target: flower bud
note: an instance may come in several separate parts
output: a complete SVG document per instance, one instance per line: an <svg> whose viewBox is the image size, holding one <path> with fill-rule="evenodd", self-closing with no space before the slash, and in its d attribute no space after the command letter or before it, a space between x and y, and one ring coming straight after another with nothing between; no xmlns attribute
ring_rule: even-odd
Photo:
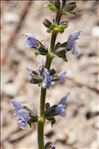
<svg viewBox="0 0 99 149"><path fill-rule="evenodd" d="M48 19L44 19L43 22L44 26L48 28L50 28L51 24L52 24Z"/></svg>
<svg viewBox="0 0 99 149"><path fill-rule="evenodd" d="M76 7L76 3L74 2L69 3L68 5L66 4L64 8L64 9L66 12L70 12L74 10Z"/></svg>
<svg viewBox="0 0 99 149"><path fill-rule="evenodd" d="M68 6L69 6L69 11L71 11L75 9L76 7L76 3L75 2L71 2Z"/></svg>
<svg viewBox="0 0 99 149"><path fill-rule="evenodd" d="M58 9L60 8L60 1L58 0L57 1L53 1L54 6Z"/></svg>

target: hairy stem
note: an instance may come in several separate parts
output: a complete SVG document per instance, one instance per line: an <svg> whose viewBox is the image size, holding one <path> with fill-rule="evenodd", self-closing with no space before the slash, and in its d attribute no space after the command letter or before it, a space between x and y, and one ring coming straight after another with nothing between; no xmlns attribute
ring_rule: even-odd
<svg viewBox="0 0 99 149"><path fill-rule="evenodd" d="M38 120L38 149L44 149L44 127L45 119L44 110L45 106L46 92L47 90L46 89L41 87L40 103L39 117ZM53 52L54 48L57 35L56 31L55 33L54 31L51 36L50 47L50 52ZM53 57L48 53L47 57L46 55L46 59L45 68L47 68L49 71L52 61ZM58 25L60 23L61 15L62 14L58 13L56 15L56 21ZM64 7L65 3L61 6Z"/></svg>

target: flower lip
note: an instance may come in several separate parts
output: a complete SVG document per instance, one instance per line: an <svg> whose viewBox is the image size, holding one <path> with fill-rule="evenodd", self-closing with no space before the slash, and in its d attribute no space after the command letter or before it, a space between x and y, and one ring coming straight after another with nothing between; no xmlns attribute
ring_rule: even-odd
<svg viewBox="0 0 99 149"><path fill-rule="evenodd" d="M26 124L26 122L25 121L19 120L18 122L18 126L23 129L25 128Z"/></svg>
<svg viewBox="0 0 99 149"><path fill-rule="evenodd" d="M81 31L74 31L74 33L73 31L71 35L69 36L73 37L71 38L75 40L78 39L79 36Z"/></svg>
<svg viewBox="0 0 99 149"><path fill-rule="evenodd" d="M44 88L48 88L52 85L53 85L54 82L52 80L52 76L51 76L49 71L47 71L49 70L45 68L43 75L44 79L43 82L43 86Z"/></svg>
<svg viewBox="0 0 99 149"><path fill-rule="evenodd" d="M13 99L12 102L13 105L16 111L17 111L23 108L21 104L15 99Z"/></svg>
<svg viewBox="0 0 99 149"><path fill-rule="evenodd" d="M26 126L27 122L30 118L29 114L23 107L15 98L14 100L13 98L12 103L15 109L16 110L14 115L17 117L18 117L18 124L20 128L24 128Z"/></svg>
<svg viewBox="0 0 99 149"><path fill-rule="evenodd" d="M22 35L25 37L26 37L26 41L24 42L24 46L27 47L33 48L37 48L37 41L34 36L30 33L26 33Z"/></svg>
<svg viewBox="0 0 99 149"><path fill-rule="evenodd" d="M60 81L64 81L65 80L65 76L67 72L65 71L63 71L59 73L58 76L60 80Z"/></svg>
<svg viewBox="0 0 99 149"><path fill-rule="evenodd" d="M23 121L27 121L31 118L30 117L28 113L25 109L20 109L22 110L18 110L16 113L16 116L23 120Z"/></svg>
<svg viewBox="0 0 99 149"><path fill-rule="evenodd" d="M60 100L59 104L60 104L64 105L66 102L68 95L69 97L70 92L69 92L65 95L67 96L65 96Z"/></svg>
<svg viewBox="0 0 99 149"><path fill-rule="evenodd" d="M24 33L23 36L27 38L36 38L30 33Z"/></svg>
<svg viewBox="0 0 99 149"><path fill-rule="evenodd" d="M64 117L65 117L66 113L66 109L65 111L66 106L65 106L67 98L70 93L68 91L67 95L62 98L58 104L55 109L56 114L61 116Z"/></svg>
<svg viewBox="0 0 99 149"><path fill-rule="evenodd" d="M76 55L78 52L75 46L76 42L76 40L77 40L79 36L81 31L76 31L72 33L71 34L68 39L67 42L66 49L65 47L65 52L68 52L66 51L71 50L72 52L72 54Z"/></svg>

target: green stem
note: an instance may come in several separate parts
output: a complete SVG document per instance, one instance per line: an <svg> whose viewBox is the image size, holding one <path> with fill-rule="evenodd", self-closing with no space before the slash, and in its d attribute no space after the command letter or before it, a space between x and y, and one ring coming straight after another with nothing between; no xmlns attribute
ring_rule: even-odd
<svg viewBox="0 0 99 149"><path fill-rule="evenodd" d="M45 119L44 114L45 100L46 94L46 89L42 88L41 87L41 91L40 102L40 109L39 113L40 111L38 122L38 149L44 149L44 123Z"/></svg>
<svg viewBox="0 0 99 149"><path fill-rule="evenodd" d="M38 149L44 149L44 127L45 119L44 110L45 106L46 92L47 90L46 89L41 87L40 103L39 117L38 120ZM51 36L50 48L50 52L53 52L54 48L57 35L57 33L53 32ZM53 58L50 54L49 52L46 58L45 69L46 67L49 71L52 61ZM61 14L59 13L57 13L56 16L56 21L58 25L59 23L61 18ZM66 4L64 2L64 5L62 7Z"/></svg>
<svg viewBox="0 0 99 149"><path fill-rule="evenodd" d="M38 122L38 149L44 149L44 126L45 118L44 111L45 105L46 93L46 89L41 87L40 103L40 105L39 117ZM45 67L48 69L50 69L51 64L52 60L51 56L50 58L49 55L47 55L47 57Z"/></svg>

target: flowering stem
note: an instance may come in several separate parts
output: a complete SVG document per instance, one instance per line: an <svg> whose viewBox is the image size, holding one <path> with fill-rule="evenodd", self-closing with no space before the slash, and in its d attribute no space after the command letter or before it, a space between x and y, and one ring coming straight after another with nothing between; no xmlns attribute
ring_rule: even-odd
<svg viewBox="0 0 99 149"><path fill-rule="evenodd" d="M38 149L44 149L44 126L45 118L44 111L45 105L46 93L46 89L41 87L40 103L39 117L38 122ZM52 58L48 56L47 57L45 67L48 69L50 69L51 64L52 60Z"/></svg>
<svg viewBox="0 0 99 149"><path fill-rule="evenodd" d="M46 94L47 90L46 89L41 87L40 103L39 117L38 120L38 149L44 149L44 129L45 117L44 112L45 104ZM54 31L51 36L50 46L50 50L46 57L45 69L46 67L49 71L52 62L53 56L49 53L52 52L53 52L54 48L57 35L56 31L55 33ZM59 23L61 18L61 14L58 12L56 15L56 21L58 25ZM65 4L64 2L64 5L62 5L63 8Z"/></svg>

